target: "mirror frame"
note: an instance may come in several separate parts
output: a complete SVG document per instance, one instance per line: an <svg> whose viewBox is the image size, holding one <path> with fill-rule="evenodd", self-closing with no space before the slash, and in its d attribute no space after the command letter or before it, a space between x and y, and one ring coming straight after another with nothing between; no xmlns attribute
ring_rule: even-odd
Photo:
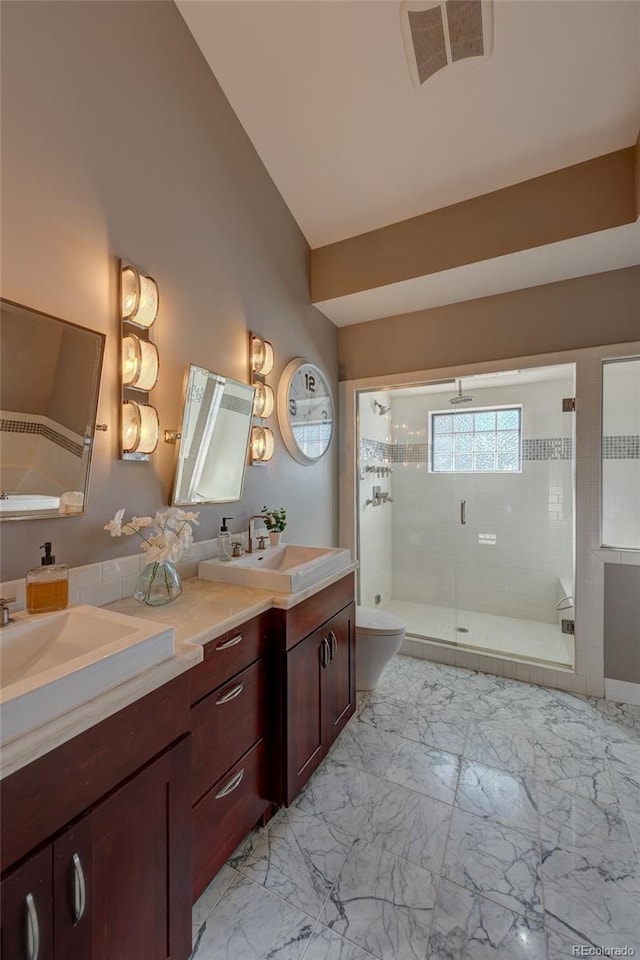
<svg viewBox="0 0 640 960"><path fill-rule="evenodd" d="M69 327L93 334L98 338L98 348L99 352L97 380L93 408L91 412L90 428L85 436L90 438L87 461L86 474L83 493L84 494L82 510L71 514L60 514L58 510L40 511L31 511L25 514L0 515L0 522L51 519L70 519L86 515L96 429L97 416L103 372L106 338L106 334L101 332L44 312L1 296L0 304L26 311L48 320L53 320Z"/></svg>
<svg viewBox="0 0 640 960"><path fill-rule="evenodd" d="M224 381L241 385L252 391L255 397L255 389L251 384L218 374L199 364L187 363L183 379L181 417L180 425L175 440L175 452L173 464L173 473L170 491L169 502L171 506L182 507L191 507L201 505L211 505L227 503L235 503L242 500L246 478L247 468L250 464L251 430L253 422L253 412L249 418L248 436L241 483L238 497L230 500L226 499L187 501L177 499L176 494L182 437L190 372L192 368L204 370L209 374Z"/></svg>

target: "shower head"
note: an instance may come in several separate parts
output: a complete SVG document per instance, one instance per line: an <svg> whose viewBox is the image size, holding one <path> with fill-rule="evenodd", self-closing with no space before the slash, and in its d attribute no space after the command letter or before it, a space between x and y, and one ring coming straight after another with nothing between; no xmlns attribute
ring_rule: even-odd
<svg viewBox="0 0 640 960"><path fill-rule="evenodd" d="M462 382L458 380L458 394L454 397L448 400L449 404L455 406L472 402L474 399L473 395L463 394L462 389Z"/></svg>
<svg viewBox="0 0 640 960"><path fill-rule="evenodd" d="M385 405L381 403L375 398L373 402L374 410L381 416L385 415L390 412L391 406L389 405Z"/></svg>

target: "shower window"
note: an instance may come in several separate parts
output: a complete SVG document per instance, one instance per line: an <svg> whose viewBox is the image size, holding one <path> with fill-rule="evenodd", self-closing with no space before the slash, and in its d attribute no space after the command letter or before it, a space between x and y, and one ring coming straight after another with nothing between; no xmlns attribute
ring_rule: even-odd
<svg viewBox="0 0 640 960"><path fill-rule="evenodd" d="M430 414L430 429L431 447L430 468L431 472L493 473L498 472L512 473L521 471L521 406L476 409L465 412L434 412Z"/></svg>

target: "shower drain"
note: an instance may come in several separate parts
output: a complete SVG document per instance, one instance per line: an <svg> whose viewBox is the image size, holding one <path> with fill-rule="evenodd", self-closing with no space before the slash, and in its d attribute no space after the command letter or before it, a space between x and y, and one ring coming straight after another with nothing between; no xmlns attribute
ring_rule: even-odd
<svg viewBox="0 0 640 960"><path fill-rule="evenodd" d="M456 631L462 633L467 633L469 632L468 628L462 627L458 627L457 626Z"/></svg>

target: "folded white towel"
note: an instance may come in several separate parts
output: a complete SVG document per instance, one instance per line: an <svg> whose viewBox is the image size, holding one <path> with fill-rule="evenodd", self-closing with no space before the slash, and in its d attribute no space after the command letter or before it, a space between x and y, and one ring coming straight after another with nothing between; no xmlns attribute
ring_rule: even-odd
<svg viewBox="0 0 640 960"><path fill-rule="evenodd" d="M80 491L69 491L64 493L60 496L59 513L63 515L68 515L82 512L84 501L84 494Z"/></svg>

